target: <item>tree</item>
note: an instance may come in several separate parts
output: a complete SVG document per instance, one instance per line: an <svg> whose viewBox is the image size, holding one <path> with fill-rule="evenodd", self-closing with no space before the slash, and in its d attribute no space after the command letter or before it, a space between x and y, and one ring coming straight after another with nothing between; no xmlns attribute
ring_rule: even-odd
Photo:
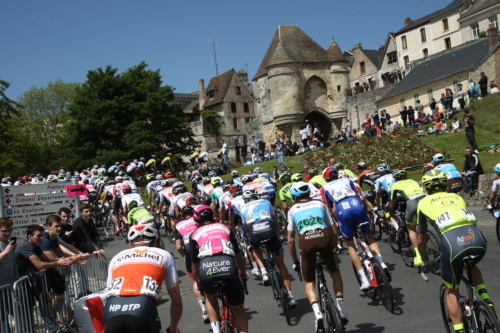
<svg viewBox="0 0 500 333"><path fill-rule="evenodd" d="M78 167L104 163L109 164L118 161L142 157L148 157L153 154L158 155L164 155L167 150L172 153L186 155L190 153L198 144L194 139L193 132L188 123L187 119L179 105L170 103L174 98L173 89L169 86L163 86L159 71L148 70L146 63L142 63L129 69L121 74L117 74L117 69L110 66L87 72L87 80L79 89L69 108L72 116L71 127L71 135L68 141L73 153L72 164Z"/></svg>
<svg viewBox="0 0 500 333"><path fill-rule="evenodd" d="M0 120L5 120L3 119L9 118L13 115L19 115L19 113L18 109L21 105L17 102L13 100L12 100L6 96L5 91L10 85L11 84L3 80L0 80Z"/></svg>

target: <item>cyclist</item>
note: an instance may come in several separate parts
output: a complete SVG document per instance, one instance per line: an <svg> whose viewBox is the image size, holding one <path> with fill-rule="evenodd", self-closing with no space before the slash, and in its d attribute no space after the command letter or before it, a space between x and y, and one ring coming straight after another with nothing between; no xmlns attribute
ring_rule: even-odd
<svg viewBox="0 0 500 333"><path fill-rule="evenodd" d="M327 266L328 270L333 281L333 286L336 297L336 302L341 317L346 323L348 319L343 304L343 281L339 270L337 258L335 254L338 242L338 236L334 225L329 213L328 208L323 202L316 200L312 200L310 196L310 187L305 183L297 183L292 186L290 192L296 203L290 209L288 213L288 246L294 263L293 269L297 271L301 270L305 283L305 291L316 318L316 332L325 332L322 313L318 301L318 296L315 289L315 279L316 253L319 253ZM299 240L300 262L297 256L295 242L295 231L297 230Z"/></svg>
<svg viewBox="0 0 500 333"><path fill-rule="evenodd" d="M419 250L417 246L417 232L416 228L417 224L417 218L416 214L419 201L423 199L426 195L425 192L416 181L407 178L407 172L401 169L393 171L392 175L396 182L392 185L390 195L389 216L395 212L400 201L404 201L406 204L405 220L409 233L410 240L415 250L414 264L417 266L421 265L422 261Z"/></svg>
<svg viewBox="0 0 500 333"><path fill-rule="evenodd" d="M232 182L230 181L224 181L222 184L223 194L217 199L216 206L217 206L219 210L219 214L220 218L223 223L226 223L226 221L229 221L229 205L233 197L229 190L232 186L234 186Z"/></svg>
<svg viewBox="0 0 500 333"><path fill-rule="evenodd" d="M198 162L200 166L210 161L209 154L209 149L206 149L206 151L200 153L198 157Z"/></svg>
<svg viewBox="0 0 500 333"><path fill-rule="evenodd" d="M191 234L198 226L193 217L194 209L191 205L186 205L180 210L181 220L176 223L174 231L175 243L177 251L184 259L186 270L192 281L191 284L193 293L202 311L202 318L205 324L209 324L210 323L205 305L203 302L200 291L196 287L196 282L193 277L189 243Z"/></svg>
<svg viewBox="0 0 500 333"><path fill-rule="evenodd" d="M349 255L357 271L362 282L360 289L365 291L372 287L364 272L363 266L357 253L353 237L357 226L366 235L368 243L373 254L384 270L389 280L391 279L387 266L382 258L379 246L371 234L371 229L369 219L364 206L361 195L352 181L345 177L338 179L338 171L334 168L330 167L325 169L323 173L324 178L329 182L322 187L326 205L332 206L335 218L339 223L342 235L345 240L348 247Z"/></svg>
<svg viewBox="0 0 500 333"><path fill-rule="evenodd" d="M447 184L446 191L452 193L456 193L460 192L463 188L463 181L460 173L454 165L450 163L445 163L445 156L440 153L433 155L433 161L435 166L434 169L445 173L448 179Z"/></svg>
<svg viewBox="0 0 500 333"><path fill-rule="evenodd" d="M156 229L149 224L132 226L128 234L128 239L131 248L120 252L110 261L108 271L107 290L106 294L107 300L104 311L105 332L110 333L141 333L145 332L156 333L161 332L161 324L157 310L157 303L160 298L160 290L164 281L170 298L170 325L167 329L166 333L181 333L177 326L182 315L183 307L175 262L171 254L164 250L157 248L158 233Z"/></svg>
<svg viewBox="0 0 500 333"><path fill-rule="evenodd" d="M282 184L282 187L279 192L279 196L282 203L282 207L285 215L289 214L288 213L288 209L287 200L290 200L293 204L293 201L291 197L289 192L294 182L291 181L291 174L287 172L284 173L279 176L279 180Z"/></svg>
<svg viewBox="0 0 500 333"><path fill-rule="evenodd" d="M121 206L121 199L123 195L122 191L123 181L123 177L119 176L118 175L115 179L116 184L113 186L112 191L112 212L114 216L115 228L116 229L114 233L116 235L118 235L120 231L119 232L120 226L120 222L119 222L121 218L119 214Z"/></svg>
<svg viewBox="0 0 500 333"><path fill-rule="evenodd" d="M143 157L142 156L137 164L138 175L139 173L140 178L145 175L146 175L147 171L146 173L145 162L145 158Z"/></svg>
<svg viewBox="0 0 500 333"><path fill-rule="evenodd" d="M365 196L368 202L368 208L373 209L373 205L375 202L375 181L382 175L377 171L372 170L367 168L366 162L359 162L357 165L357 170L359 174L357 182L362 189L364 184L368 185L371 189L365 192Z"/></svg>
<svg viewBox="0 0 500 333"><path fill-rule="evenodd" d="M344 163L339 162L332 166L334 167L338 170L339 174L340 172L344 172L346 173L348 177L355 176L354 172L349 169L345 168L343 164Z"/></svg>
<svg viewBox="0 0 500 333"><path fill-rule="evenodd" d="M201 149L198 148L190 157L190 162L193 167L196 167L196 160L198 159L199 155L200 155Z"/></svg>
<svg viewBox="0 0 500 333"><path fill-rule="evenodd" d="M239 277L248 280L248 275L245 270L245 264L234 235L228 226L221 223L215 223L213 210L205 205L195 208L193 218L201 226L192 232L189 246L192 265L193 278L199 285L206 295L206 306L213 333L220 333L220 311L218 303L217 291L219 287L221 291L227 298L229 305L234 315L237 332L248 333L248 319L244 307L244 289ZM224 282L217 287L214 283Z"/></svg>
<svg viewBox="0 0 500 333"><path fill-rule="evenodd" d="M243 197L245 204L241 209L241 213L242 223L246 230L252 249L254 255L262 274L262 280L265 285L269 278L268 273L263 263L264 261L260 248L262 240L268 240L266 245L278 267L286 289L289 295L289 306L292 308L296 307L296 302L293 298L290 280L289 273L284 262L284 252L280 238L278 234L279 226L273 207L268 200L259 198L259 195L253 190L243 192Z"/></svg>
<svg viewBox="0 0 500 333"><path fill-rule="evenodd" d="M137 202L138 205L143 207L145 206L142 198L140 194L136 193L132 193L132 188L127 184L126 184L121 187L121 191L123 195L121 199L122 213L122 220L126 222L127 223L128 208L128 204L133 201Z"/></svg>
<svg viewBox="0 0 500 333"><path fill-rule="evenodd" d="M492 184L492 187L490 197L490 204L487 209L493 209L491 208L496 207L496 201L497 201L496 197L497 193L500 188L500 163L499 163L495 166L494 170L497 176L494 180Z"/></svg>
<svg viewBox="0 0 500 333"><path fill-rule="evenodd" d="M127 209L128 207L127 222L129 227L133 225L144 224L150 224L154 223L154 216L143 206L139 205L137 201L133 200L128 202Z"/></svg>
<svg viewBox="0 0 500 333"><path fill-rule="evenodd" d="M156 163L156 159L157 159L156 155L152 155L151 159L147 161L146 165L145 165L147 172L153 173L154 172L157 170Z"/></svg>
<svg viewBox="0 0 500 333"><path fill-rule="evenodd" d="M464 333L462 313L459 301L459 287L464 268L463 258L470 256L476 256L475 264L479 263L486 253L486 242L482 233L476 226L477 220L473 213L466 209L466 204L463 198L454 193L445 193L448 179L445 173L435 170L431 170L424 174L422 181L428 195L419 202L417 209L417 222L419 227L418 244L423 263L426 261L426 237L428 222L441 234L440 245L441 277L446 288L446 303L454 328L455 332ZM481 272L478 267L474 264L471 269L476 289L482 300L494 309L494 305L491 301L487 292Z"/></svg>
<svg viewBox="0 0 500 333"><path fill-rule="evenodd" d="M109 177L115 177L116 175L116 173L118 169L119 162L115 162L115 164L109 167L107 171Z"/></svg>
<svg viewBox="0 0 500 333"><path fill-rule="evenodd" d="M158 204L159 206L160 193L163 188L161 184L163 180L163 176L158 174L155 178L154 174L148 174L145 178L149 181L146 187L146 191L148 198L148 202L149 206L148 207L152 206L153 202L153 197L155 198L157 206Z"/></svg>
<svg viewBox="0 0 500 333"><path fill-rule="evenodd" d="M204 177L201 184L198 184L198 188L200 191L200 196L203 204L206 205L210 205L211 203L211 193L214 189L214 187L211 183L211 181L209 177Z"/></svg>
<svg viewBox="0 0 500 333"><path fill-rule="evenodd" d="M210 194L211 207L214 211L216 215L217 217L218 215L218 200L222 195L224 192L222 188L222 186L223 180L219 177L214 177L211 179L211 183L213 187L213 189ZM219 218L221 218L220 215Z"/></svg>
<svg viewBox="0 0 500 333"><path fill-rule="evenodd" d="M233 183L236 185L243 186L243 183L241 182L241 178L240 178L237 170L233 170L231 173Z"/></svg>
<svg viewBox="0 0 500 333"><path fill-rule="evenodd" d="M318 172L317 168L313 167L310 167L309 170L309 174L312 176L310 180L309 179L309 183L313 184L318 188L326 183L325 179L323 178L321 174L318 174Z"/></svg>
<svg viewBox="0 0 500 333"><path fill-rule="evenodd" d="M187 203L186 203L188 199L193 197L192 194L187 191L187 189L183 183L180 183L175 185L171 192L175 195L173 196L171 202L172 202L171 207L174 211L174 215L177 220L180 220L181 216L180 212L183 207L187 205Z"/></svg>
<svg viewBox="0 0 500 333"><path fill-rule="evenodd" d="M167 171L165 174L165 179L167 180L168 184L168 186L173 186L174 183L179 182L179 181L175 176L173 172Z"/></svg>
<svg viewBox="0 0 500 333"><path fill-rule="evenodd" d="M382 176L376 179L375 184L375 190L376 196L374 209L378 207L388 208L389 199L389 195L392 185L396 182L392 175L389 164L382 163L377 166L377 170Z"/></svg>
<svg viewBox="0 0 500 333"><path fill-rule="evenodd" d="M161 163L164 170L172 168L172 154L170 153L168 153L166 157L163 159Z"/></svg>

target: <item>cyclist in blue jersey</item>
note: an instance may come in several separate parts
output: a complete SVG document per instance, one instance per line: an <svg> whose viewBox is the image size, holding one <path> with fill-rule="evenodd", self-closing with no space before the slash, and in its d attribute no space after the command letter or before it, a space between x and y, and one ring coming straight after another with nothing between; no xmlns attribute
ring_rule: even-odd
<svg viewBox="0 0 500 333"><path fill-rule="evenodd" d="M241 209L242 222L247 232L253 252L260 267L264 283L269 280L268 274L263 262L263 257L260 249L261 241L268 240L266 246L271 253L276 264L279 270L285 286L289 294L289 305L292 309L296 306L296 302L293 298L290 280L289 273L284 262L284 252L281 241L278 234L279 226L273 207L269 201L264 199L260 199L257 193L253 190L244 191L243 198L246 203Z"/></svg>
<svg viewBox="0 0 500 333"><path fill-rule="evenodd" d="M243 186L243 184L240 178L237 170L233 170L231 173L232 178L232 182L236 185L241 186Z"/></svg>
<svg viewBox="0 0 500 333"><path fill-rule="evenodd" d="M392 184L396 182L392 175L391 170L389 165L384 163L377 166L377 170L382 176L375 180L375 187L376 197L375 201L376 207L382 207L388 210L389 199L389 195L391 191Z"/></svg>
<svg viewBox="0 0 500 333"><path fill-rule="evenodd" d="M456 193L460 192L463 188L463 182L461 174L453 164L445 162L445 156L440 153L433 155L433 161L435 166L434 169L442 172L446 174L447 179L446 188L446 192L451 193Z"/></svg>

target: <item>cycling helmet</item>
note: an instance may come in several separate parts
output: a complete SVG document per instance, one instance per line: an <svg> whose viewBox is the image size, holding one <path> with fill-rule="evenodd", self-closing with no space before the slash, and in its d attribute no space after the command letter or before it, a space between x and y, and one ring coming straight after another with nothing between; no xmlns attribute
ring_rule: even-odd
<svg viewBox="0 0 500 333"><path fill-rule="evenodd" d="M323 170L322 175L325 180L330 180L337 179L339 175L337 169L333 167L328 167Z"/></svg>
<svg viewBox="0 0 500 333"><path fill-rule="evenodd" d="M499 163L495 166L494 171L495 169L495 173L500 173L500 163Z"/></svg>
<svg viewBox="0 0 500 333"><path fill-rule="evenodd" d="M89 184L89 179L83 179L83 183L85 184ZM51 177L47 180L51 181L52 179L52 177Z"/></svg>
<svg viewBox="0 0 500 333"><path fill-rule="evenodd" d="M147 176L146 174L146 178L148 181L152 181L154 178L155 180L155 178L154 174L148 174Z"/></svg>
<svg viewBox="0 0 500 333"><path fill-rule="evenodd" d="M219 186L221 186L223 182L223 180L219 177L215 177L211 179L211 183L214 187Z"/></svg>
<svg viewBox="0 0 500 333"><path fill-rule="evenodd" d="M176 185L173 189L172 192L174 195L178 195L187 191L187 189L184 184L181 183L180 185Z"/></svg>
<svg viewBox="0 0 500 333"><path fill-rule="evenodd" d="M254 173L260 174L264 173L262 168L261 167L258 167L254 168L253 174Z"/></svg>
<svg viewBox="0 0 500 333"><path fill-rule="evenodd" d="M119 176L117 176L116 178L115 176L115 180L117 183L121 183L123 181L123 177Z"/></svg>
<svg viewBox="0 0 500 333"><path fill-rule="evenodd" d="M124 185L122 188L122 193L124 194L128 194L132 193L132 188L128 185Z"/></svg>
<svg viewBox="0 0 500 333"><path fill-rule="evenodd" d="M254 170L250 176L252 177L253 181L254 180L259 177L259 173L258 173L255 171Z"/></svg>
<svg viewBox="0 0 500 333"><path fill-rule="evenodd" d="M58 175L59 180L60 179L64 179L65 177L65 175L61 173L61 174Z"/></svg>
<svg viewBox="0 0 500 333"><path fill-rule="evenodd" d="M192 216L194 212L194 208L190 205L186 205L180 210L180 214L183 219L186 215L190 215Z"/></svg>
<svg viewBox="0 0 500 333"><path fill-rule="evenodd" d="M119 162L115 162L115 164L117 167L120 163Z"/></svg>
<svg viewBox="0 0 500 333"><path fill-rule="evenodd" d="M388 164L382 163L377 166L377 171L381 173L386 173L390 172L390 166Z"/></svg>
<svg viewBox="0 0 500 333"><path fill-rule="evenodd" d="M135 200L130 201L127 205L127 208L130 210L138 207L139 206L137 201Z"/></svg>
<svg viewBox="0 0 500 333"><path fill-rule="evenodd" d="M296 173L291 176L291 181L294 182L299 182L303 180L303 175L300 173Z"/></svg>
<svg viewBox="0 0 500 333"><path fill-rule="evenodd" d="M193 181L198 182L202 180L203 179L202 175L198 174L197 174L193 176Z"/></svg>
<svg viewBox="0 0 500 333"><path fill-rule="evenodd" d="M333 167L334 167L338 170L340 170L344 169L344 167L342 163L340 162L336 163Z"/></svg>
<svg viewBox="0 0 500 333"><path fill-rule="evenodd" d="M279 181L283 183L288 183L291 179L291 174L287 172L284 173L279 176Z"/></svg>
<svg viewBox="0 0 500 333"><path fill-rule="evenodd" d="M233 198L234 197L238 196L242 194L241 188L238 186L236 185L234 185L230 187L229 190L230 193L233 194Z"/></svg>
<svg viewBox="0 0 500 333"><path fill-rule="evenodd" d="M247 189L243 194L243 199L259 198L259 196L257 192L253 189Z"/></svg>
<svg viewBox="0 0 500 333"><path fill-rule="evenodd" d="M194 210L193 218L196 222L200 223L207 222L213 222L214 220L214 212L209 206L205 205L197 206Z"/></svg>
<svg viewBox="0 0 500 333"><path fill-rule="evenodd" d="M82 173L82 174L87 175L88 173L88 171L87 170L83 170Z"/></svg>
<svg viewBox="0 0 500 333"><path fill-rule="evenodd" d="M159 238L157 230L150 224L142 224L140 225L135 225L131 227L128 233L128 238L127 236L128 241L135 245L146 245L150 244L153 239L156 240ZM141 240L134 242L137 238L141 238Z"/></svg>
<svg viewBox="0 0 500 333"><path fill-rule="evenodd" d="M431 170L427 172L426 172L422 178L422 183L427 189L431 191L439 189L444 189L446 185L447 181L447 179L446 174L440 171L436 170Z"/></svg>
<svg viewBox="0 0 500 333"><path fill-rule="evenodd" d="M217 173L213 170L209 172L208 175L210 177L216 177L217 175Z"/></svg>
<svg viewBox="0 0 500 333"><path fill-rule="evenodd" d="M187 206L188 205L193 206L199 205L199 199L197 197L191 196L187 198L185 202Z"/></svg>
<svg viewBox="0 0 500 333"><path fill-rule="evenodd" d="M291 187L290 191L290 195L294 198L296 198L308 196L310 195L310 189L307 183L300 181L299 181Z"/></svg>
<svg viewBox="0 0 500 333"><path fill-rule="evenodd" d="M93 173L93 175L97 175L100 173L96 170L94 170Z"/></svg>
<svg viewBox="0 0 500 333"><path fill-rule="evenodd" d="M433 156L433 161L437 163L442 162L445 160L445 156L443 154L439 153L438 153Z"/></svg>
<svg viewBox="0 0 500 333"><path fill-rule="evenodd" d="M79 172L75 171L74 174L74 176L79 176L80 175ZM32 177L34 177L33 175ZM38 178L38 175L37 176Z"/></svg>
<svg viewBox="0 0 500 333"><path fill-rule="evenodd" d="M316 167L310 167L308 173L311 175L317 175L318 173L318 171Z"/></svg>
<svg viewBox="0 0 500 333"><path fill-rule="evenodd" d="M122 170L121 169L118 173L118 176L122 176L122 177L126 175L126 172Z"/></svg>
<svg viewBox="0 0 500 333"><path fill-rule="evenodd" d="M208 177L203 177L202 181L204 185L205 184L209 184L210 182L210 178Z"/></svg>
<svg viewBox="0 0 500 333"><path fill-rule="evenodd" d="M159 175L156 175L155 179L156 177L156 180L163 180L163 176L161 174L157 174Z"/></svg>
<svg viewBox="0 0 500 333"><path fill-rule="evenodd" d="M165 174L165 178L168 178L166 179L170 178L174 178L174 174L171 172L166 172Z"/></svg>
<svg viewBox="0 0 500 333"><path fill-rule="evenodd" d="M225 180L227 181L223 181L222 186L223 190L228 190L233 184L233 182L231 181Z"/></svg>
<svg viewBox="0 0 500 333"><path fill-rule="evenodd" d="M338 177L340 178L344 177L348 177L348 174L344 171L338 171Z"/></svg>
<svg viewBox="0 0 500 333"><path fill-rule="evenodd" d="M248 175L243 175L240 179L243 184L247 184L247 183L251 182L251 177Z"/></svg>
<svg viewBox="0 0 500 333"><path fill-rule="evenodd" d="M407 178L407 172L405 170L401 169L397 169L392 172L392 175L394 179L398 179Z"/></svg>
<svg viewBox="0 0 500 333"><path fill-rule="evenodd" d="M106 175L103 179L105 182L110 180L111 179L107 176Z"/></svg>
<svg viewBox="0 0 500 333"><path fill-rule="evenodd" d="M366 170L367 168L367 166L365 162L360 162L357 164L357 168L361 170Z"/></svg>
<svg viewBox="0 0 500 333"><path fill-rule="evenodd" d="M142 157L141 156L140 161L145 161L145 159L146 158Z"/></svg>
<svg viewBox="0 0 500 333"><path fill-rule="evenodd" d="M233 177L237 177L238 175L238 171L237 170L233 170L231 173L232 178Z"/></svg>

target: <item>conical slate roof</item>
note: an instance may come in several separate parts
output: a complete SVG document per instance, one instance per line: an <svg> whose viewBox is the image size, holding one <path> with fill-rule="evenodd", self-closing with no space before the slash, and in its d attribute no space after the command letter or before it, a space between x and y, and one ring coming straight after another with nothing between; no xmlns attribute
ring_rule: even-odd
<svg viewBox="0 0 500 333"><path fill-rule="evenodd" d="M267 67L278 64L297 62L324 62L347 61L334 41L326 51L296 25L289 25L287 26L279 26L275 34L260 66L253 80L258 78L267 74Z"/></svg>

